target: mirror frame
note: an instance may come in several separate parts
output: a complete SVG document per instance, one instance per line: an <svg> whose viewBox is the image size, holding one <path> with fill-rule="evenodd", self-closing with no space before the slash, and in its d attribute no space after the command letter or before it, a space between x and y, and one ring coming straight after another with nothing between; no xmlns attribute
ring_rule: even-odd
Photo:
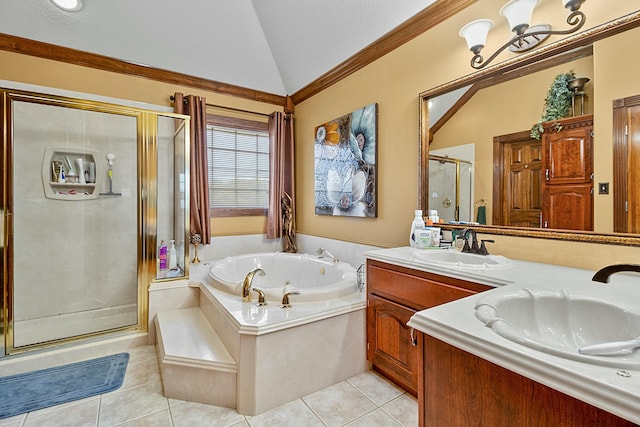
<svg viewBox="0 0 640 427"><path fill-rule="evenodd" d="M418 204L419 208L426 212L428 200L428 155L431 136L428 121L428 99L471 84L480 84L484 87L492 84L493 79L503 81L518 77L536 68L536 63L548 61L567 52L589 47L596 41L640 26L640 10L621 17L513 58L499 63L420 93L418 98L419 120L419 139ZM511 236L621 245L640 247L640 234L610 234L579 231L570 231L502 226L481 225L472 227L478 232L489 234ZM446 228L454 229L468 226L442 224Z"/></svg>

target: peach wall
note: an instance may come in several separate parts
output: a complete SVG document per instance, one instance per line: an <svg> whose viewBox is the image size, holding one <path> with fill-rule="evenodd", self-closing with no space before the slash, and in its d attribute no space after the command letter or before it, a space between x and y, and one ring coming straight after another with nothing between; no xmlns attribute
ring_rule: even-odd
<svg viewBox="0 0 640 427"><path fill-rule="evenodd" d="M510 36L497 12L505 1L499 0L483 0L333 86L296 106L297 224L299 233L387 247L406 245L413 211L417 206L418 142L418 94L424 91L468 74L471 55L457 32L467 21L488 16L498 24L487 42L487 46L498 46ZM378 132L378 217L367 219L314 215L313 130L317 125L350 112L372 102L379 103ZM640 248L500 236L490 236L497 241L489 248L493 252L516 258L594 269L613 262L632 262L640 259ZM586 2L582 9L588 17L589 28L634 11L634 6L628 2L614 1L610 2ZM556 28L564 28L566 15L556 0L543 0L534 14L534 22L550 22ZM638 35L631 35L636 42L627 45L637 45ZM597 78L598 70L592 71Z"/></svg>
<svg viewBox="0 0 640 427"><path fill-rule="evenodd" d="M498 24L488 41L487 46L498 46L509 34L497 12L505 0L481 0L456 16L399 48L335 85L296 106L296 148L297 232L305 234L385 247L406 245L413 211L417 206L418 140L418 93L468 74L470 55L463 40L457 36L458 29L470 20L487 16ZM378 202L378 217L369 219L318 216L314 214L313 145L313 127L373 102L379 103ZM269 113L281 107L183 87L0 51L0 79L9 80L163 105L171 105L167 97L176 91L206 96L209 102L265 113ZM490 250L515 258L592 268L615 262L640 260L640 248L509 237L493 236L497 240ZM594 26L638 9L634 2L623 0L588 1L582 7L588 17L588 26ZM265 232L264 218L225 218L212 221L215 235L253 234ZM534 21L541 22L552 16L548 21L557 28L565 27L565 15L557 0L543 0L534 14ZM636 66L619 72L630 76L611 84L619 84L634 77ZM637 45L638 37L636 32L625 42L630 46ZM610 135L612 131L596 126L596 132ZM619 54L607 66L615 69L614 61L620 61ZM596 80L600 69L596 66L594 72Z"/></svg>

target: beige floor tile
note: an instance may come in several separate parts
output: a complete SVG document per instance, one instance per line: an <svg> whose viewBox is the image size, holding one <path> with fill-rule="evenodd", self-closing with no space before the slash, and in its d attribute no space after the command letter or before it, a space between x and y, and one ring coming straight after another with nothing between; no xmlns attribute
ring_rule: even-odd
<svg viewBox="0 0 640 427"><path fill-rule="evenodd" d="M102 397L99 421L100 427L112 426L118 424L166 409L168 409L168 403L166 398L162 394L161 382L155 382L127 389L122 389L103 395Z"/></svg>
<svg viewBox="0 0 640 427"><path fill-rule="evenodd" d="M380 409L376 409L375 411L370 412L359 418L345 425L349 427L401 427L401 425L386 413Z"/></svg>
<svg viewBox="0 0 640 427"><path fill-rule="evenodd" d="M157 359L150 359L128 364L126 374L121 389L124 389L133 387L148 383L161 381L159 365Z"/></svg>
<svg viewBox="0 0 640 427"><path fill-rule="evenodd" d="M0 420L0 427L8 427L21 426L24 419L25 419L26 415L27 414L21 414L19 415L3 419Z"/></svg>
<svg viewBox="0 0 640 427"><path fill-rule="evenodd" d="M381 376L373 371L367 371L363 373L348 379L347 382L349 383L361 392L378 406L383 405L405 393L404 391Z"/></svg>
<svg viewBox="0 0 640 427"><path fill-rule="evenodd" d="M170 411L167 409L157 412L132 420L126 422L117 426L119 427L173 427Z"/></svg>
<svg viewBox="0 0 640 427"><path fill-rule="evenodd" d="M414 397L408 394L405 394L381 407L382 409L398 421L405 427L418 427L418 402Z"/></svg>
<svg viewBox="0 0 640 427"><path fill-rule="evenodd" d="M196 403L189 402L170 408L172 416L174 427L191 427L195 426L202 427L225 427L230 426L244 420L244 416L240 415L233 409Z"/></svg>
<svg viewBox="0 0 640 427"><path fill-rule="evenodd" d="M141 346L132 348L126 351L130 355L129 360L129 364L149 360L157 360L156 345L149 345L147 346Z"/></svg>
<svg viewBox="0 0 640 427"><path fill-rule="evenodd" d="M250 427L249 423L245 420L244 420L230 426L231 427Z"/></svg>
<svg viewBox="0 0 640 427"><path fill-rule="evenodd" d="M318 418L302 400L300 399L294 401L252 417L247 417L248 424L252 427L298 427L302 426L309 427L315 427L313 426L323 427L323 423Z"/></svg>
<svg viewBox="0 0 640 427"><path fill-rule="evenodd" d="M22 427L58 427L63 426L86 427L94 427L97 425L100 402L100 397L87 399L71 404L60 405L29 413Z"/></svg>
<svg viewBox="0 0 640 427"><path fill-rule="evenodd" d="M361 393L345 381L303 397L303 401L316 413L324 423L330 427L343 425L375 409L375 405Z"/></svg>

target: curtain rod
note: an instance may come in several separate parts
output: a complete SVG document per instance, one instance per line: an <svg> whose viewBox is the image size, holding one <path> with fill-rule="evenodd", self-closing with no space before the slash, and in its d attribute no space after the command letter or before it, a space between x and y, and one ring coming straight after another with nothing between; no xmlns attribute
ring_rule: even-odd
<svg viewBox="0 0 640 427"><path fill-rule="evenodd" d="M263 113L247 110L231 107L215 104L206 103L206 106L209 107L218 108L227 110L232 111L245 113L263 116L268 117L271 115L269 114ZM175 101L175 97L171 94L170 99L171 101ZM185 97L183 102L186 103L188 102L187 98Z"/></svg>

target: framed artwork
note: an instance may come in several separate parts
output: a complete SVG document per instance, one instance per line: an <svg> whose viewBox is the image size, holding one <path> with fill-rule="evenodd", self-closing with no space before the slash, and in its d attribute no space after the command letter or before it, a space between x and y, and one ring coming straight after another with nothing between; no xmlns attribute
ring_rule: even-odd
<svg viewBox="0 0 640 427"><path fill-rule="evenodd" d="M373 103L351 113L315 127L314 165L315 181L315 214L322 215L365 217L377 217L376 189L377 133L377 103Z"/></svg>

